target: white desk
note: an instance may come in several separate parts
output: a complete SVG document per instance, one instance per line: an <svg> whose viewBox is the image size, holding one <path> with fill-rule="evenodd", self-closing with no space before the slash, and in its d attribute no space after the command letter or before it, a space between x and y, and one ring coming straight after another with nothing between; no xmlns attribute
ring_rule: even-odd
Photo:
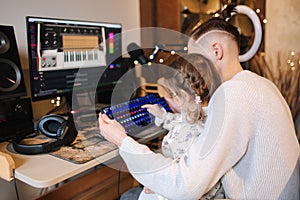
<svg viewBox="0 0 300 200"><path fill-rule="evenodd" d="M49 154L29 155L25 155L17 153L14 153L10 150L13 150L12 145L7 142L2 142L0 145L0 151L4 152L12 156L16 166L15 173L15 177L19 180L23 182L36 188L44 188L49 187L68 179L83 172L109 160L114 158L119 155L117 149L107 153L97 158L83 164L75 164L57 157L53 156ZM164 130L160 130L148 135L147 137L138 141L144 142L149 141L167 132Z"/></svg>
<svg viewBox="0 0 300 200"><path fill-rule="evenodd" d="M75 164L57 157L53 156L49 154L29 155L24 155L17 153L13 153L6 148L11 148L10 144L6 142L0 144L0 151L10 154L15 162L16 167L15 172L15 177L21 181L27 184L37 188L43 188L51 186L61 182L82 172L109 160L117 156L118 154L118 150L114 150L97 158L83 164Z"/></svg>

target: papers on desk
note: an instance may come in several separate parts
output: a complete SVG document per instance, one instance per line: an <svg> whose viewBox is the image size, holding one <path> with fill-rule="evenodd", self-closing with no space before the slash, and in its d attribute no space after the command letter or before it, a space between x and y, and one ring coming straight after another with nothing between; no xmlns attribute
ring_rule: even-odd
<svg viewBox="0 0 300 200"><path fill-rule="evenodd" d="M62 147L58 150L50 153L52 155L60 158L74 163L81 164L87 162L100 156L116 149L117 149L117 146L111 143L104 139L102 135L99 132L99 128L97 127L92 127L90 128L85 128L82 130L78 132L78 135L75 141L73 142L71 146L66 146Z"/></svg>

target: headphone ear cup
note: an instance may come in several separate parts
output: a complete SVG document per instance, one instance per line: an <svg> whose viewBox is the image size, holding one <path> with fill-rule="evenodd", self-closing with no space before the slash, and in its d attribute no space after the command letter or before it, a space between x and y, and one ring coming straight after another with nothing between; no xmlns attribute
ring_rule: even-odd
<svg viewBox="0 0 300 200"><path fill-rule="evenodd" d="M60 139L62 139L64 135L68 132L67 121L63 122L58 128L57 131L56 135L57 133L57 138Z"/></svg>
<svg viewBox="0 0 300 200"><path fill-rule="evenodd" d="M70 145L76 138L78 134L72 115L71 114L68 118L68 119L65 124L61 126L60 130L59 130L62 135L63 143L65 145Z"/></svg>
<svg viewBox="0 0 300 200"><path fill-rule="evenodd" d="M53 138L57 138L60 136L56 133L58 133L58 131L61 127L64 122L66 122L66 121L62 116L56 115L47 115L43 117L42 117L37 124L37 131L41 132L43 134L48 137Z"/></svg>

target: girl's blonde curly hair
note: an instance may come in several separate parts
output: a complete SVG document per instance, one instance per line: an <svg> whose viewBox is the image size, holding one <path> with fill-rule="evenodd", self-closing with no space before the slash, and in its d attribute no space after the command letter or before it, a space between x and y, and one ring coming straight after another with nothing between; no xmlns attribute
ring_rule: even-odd
<svg viewBox="0 0 300 200"><path fill-rule="evenodd" d="M207 58L200 54L189 54L183 57L179 57L169 66L175 69L164 76L164 82L166 86L178 96L178 100L181 101L182 108L187 114L187 122L194 123L200 119L204 121L205 119L204 113L201 105L195 102L195 97L198 96L201 98L202 103L208 103L208 102L215 91L219 86L221 84L221 80L214 66ZM186 94L188 94L188 98L186 98Z"/></svg>

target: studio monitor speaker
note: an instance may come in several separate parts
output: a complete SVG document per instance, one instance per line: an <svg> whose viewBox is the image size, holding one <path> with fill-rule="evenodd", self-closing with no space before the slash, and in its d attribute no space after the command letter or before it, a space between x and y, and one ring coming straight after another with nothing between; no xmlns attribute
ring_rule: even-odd
<svg viewBox="0 0 300 200"><path fill-rule="evenodd" d="M0 25L0 75L1 73L0 80L0 100L13 98L17 97L26 96L26 90L22 70L18 50L13 26Z"/></svg>
<svg viewBox="0 0 300 200"><path fill-rule="evenodd" d="M21 98L19 99L10 100L4 101L0 101L0 142L3 141L7 140L14 137L16 135L26 133L31 133L34 131L33 116L31 102L30 98Z"/></svg>

